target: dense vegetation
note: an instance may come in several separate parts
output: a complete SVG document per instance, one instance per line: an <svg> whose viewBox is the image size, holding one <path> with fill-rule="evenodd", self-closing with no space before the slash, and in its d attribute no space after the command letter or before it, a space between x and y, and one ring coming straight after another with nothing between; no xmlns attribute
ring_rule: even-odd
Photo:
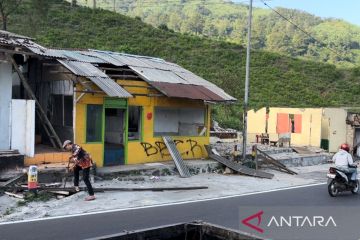
<svg viewBox="0 0 360 240"><path fill-rule="evenodd" d="M142 22L140 18L135 19L105 10L98 9L94 11L85 7L73 7L61 0L26 0L17 11L9 17L8 30L16 33L33 37L41 44L51 47L104 49L160 57L176 63L217 84L239 100L238 104L229 106L218 106L214 112L214 117L227 127L239 128L240 124L245 72L245 50L242 46L227 42L213 40L190 35L183 35L172 31L155 28ZM360 100L360 68L350 69L340 69L334 65L302 60L264 51L252 51L251 70L250 104L254 109L266 106L282 106L305 107L359 105Z"/></svg>
<svg viewBox="0 0 360 240"><path fill-rule="evenodd" d="M349 62L360 64L360 27L337 19L322 19L302 11L280 8L276 10L316 38L320 43L300 31L273 11L266 8L255 8L253 26L253 48L281 52L293 57L300 57L330 63L340 64L344 66L351 66ZM145 22L157 27L171 29L178 32L210 37L219 40L225 40L240 44L245 44L247 32L247 20L248 12L247 7L244 3L236 4L230 1L224 0L123 0L96 0L97 7L113 10L126 15L134 17L138 16ZM92 6L94 0L76 0L80 4ZM329 46L336 51L330 50L324 46ZM267 2L271 5L271 1Z"/></svg>

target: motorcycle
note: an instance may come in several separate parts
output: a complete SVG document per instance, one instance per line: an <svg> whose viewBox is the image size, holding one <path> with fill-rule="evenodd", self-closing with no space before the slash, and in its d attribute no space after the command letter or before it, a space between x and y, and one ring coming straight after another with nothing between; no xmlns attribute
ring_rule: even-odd
<svg viewBox="0 0 360 240"><path fill-rule="evenodd" d="M328 192L331 197L335 197L337 196L339 192L350 191L354 194L357 194L359 189L359 180L351 180L351 173L346 173L335 167L330 167L329 169L329 173L327 174L328 182Z"/></svg>

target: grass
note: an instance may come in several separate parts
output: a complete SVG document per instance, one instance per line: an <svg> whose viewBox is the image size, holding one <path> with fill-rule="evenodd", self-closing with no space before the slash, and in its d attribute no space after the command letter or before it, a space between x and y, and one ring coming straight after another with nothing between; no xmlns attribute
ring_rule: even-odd
<svg viewBox="0 0 360 240"><path fill-rule="evenodd" d="M144 23L138 18L132 18L119 14L100 9L94 10L83 7L77 7L71 8L69 4L60 0L48 0L46 9L35 7L27 0L17 12L9 18L9 31L33 37L39 43L49 47L102 49L158 57L178 64L200 76L214 83L239 100L238 104L227 106L215 106L212 114L213 118L219 122L223 127L241 128L242 110L242 101L244 93L245 65L246 51L242 46L227 42L212 40L208 38L178 33L169 30L156 28ZM251 60L249 107L257 109L268 106L295 107L325 107L358 106L360 102L360 67L351 69L342 69L334 65L297 59L274 53L263 51L252 51Z"/></svg>

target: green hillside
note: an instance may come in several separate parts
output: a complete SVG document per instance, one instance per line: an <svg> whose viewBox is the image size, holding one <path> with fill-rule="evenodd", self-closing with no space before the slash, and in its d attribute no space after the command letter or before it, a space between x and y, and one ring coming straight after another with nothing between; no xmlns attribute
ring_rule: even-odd
<svg viewBox="0 0 360 240"><path fill-rule="evenodd" d="M224 125L230 127L238 128L240 124L242 99L245 74L245 50L239 45L188 35L184 35L167 30L158 29L144 23L139 19L135 19L104 10L94 10L84 7L77 7L71 8L69 3L59 0L26 0L17 11L17 12L9 17L8 30L19 34L26 35L36 38L37 42L49 47L82 48L104 49L158 57L177 63L210 81L215 83L240 100L237 105L217 107L214 112L214 117ZM250 103L251 107L258 108L265 106L282 106L305 107L354 105L360 105L360 68L354 69L340 69L334 65L311 62L263 51L253 51L251 62L251 84Z"/></svg>
<svg viewBox="0 0 360 240"><path fill-rule="evenodd" d="M297 57L346 66L352 66L348 62L360 64L360 27L337 19L323 19L305 12L296 10L281 8L275 9L281 14L308 32L323 44L316 41L295 28L292 24L283 19L276 13L262 5L265 8L255 8L253 24L253 48L284 53L289 56ZM134 17L138 16L145 22L157 27L166 27L177 32L206 36L219 40L225 40L244 45L246 38L248 9L244 2L238 4L225 0L127 0L115 1L115 7L113 0L96 0L97 7L112 10ZM77 0L79 4L93 7L93 0ZM326 48L325 45L335 49L337 53ZM268 0L269 5L273 4Z"/></svg>

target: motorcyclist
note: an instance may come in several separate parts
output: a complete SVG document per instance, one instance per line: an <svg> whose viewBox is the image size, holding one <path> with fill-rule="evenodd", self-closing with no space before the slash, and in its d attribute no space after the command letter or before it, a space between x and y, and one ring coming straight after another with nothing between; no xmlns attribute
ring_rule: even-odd
<svg viewBox="0 0 360 240"><path fill-rule="evenodd" d="M357 176L357 166L358 165L354 164L353 159L350 153L349 154L350 149L348 144L345 143L341 145L339 151L334 155L332 159L335 163L336 167L337 168L342 171L346 173L352 174L350 179L355 181Z"/></svg>

